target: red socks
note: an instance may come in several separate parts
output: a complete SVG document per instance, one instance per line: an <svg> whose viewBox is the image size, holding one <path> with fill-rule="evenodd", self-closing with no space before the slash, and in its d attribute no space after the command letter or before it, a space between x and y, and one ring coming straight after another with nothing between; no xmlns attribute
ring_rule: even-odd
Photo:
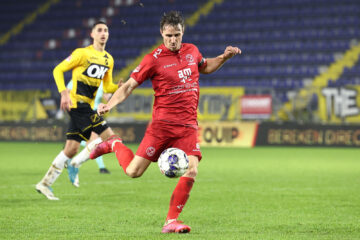
<svg viewBox="0 0 360 240"><path fill-rule="evenodd" d="M177 219L182 210L186 203L189 197L190 192L194 183L194 179L189 177L180 177L180 178L176 187L175 188L171 197L169 210L167 216L166 221L170 219Z"/></svg>
<svg viewBox="0 0 360 240"><path fill-rule="evenodd" d="M117 142L114 144L113 151L114 151L120 165L123 169L125 173L128 166L134 157L132 150L131 150L123 144L121 142Z"/></svg>

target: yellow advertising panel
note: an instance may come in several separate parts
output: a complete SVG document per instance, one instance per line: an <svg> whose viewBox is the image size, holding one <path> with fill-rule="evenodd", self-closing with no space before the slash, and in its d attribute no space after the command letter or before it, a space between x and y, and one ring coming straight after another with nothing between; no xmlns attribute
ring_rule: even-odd
<svg viewBox="0 0 360 240"><path fill-rule="evenodd" d="M244 95L244 88L240 87L217 87L212 88L208 87L209 88L200 88L200 96L198 110L198 117L199 121L208 121L215 120L222 121L237 120L241 119L240 110L240 97Z"/></svg>
<svg viewBox="0 0 360 240"><path fill-rule="evenodd" d="M34 120L45 119L48 117L44 108L38 99L42 98L46 98L51 97L51 90L44 91L36 90L30 90L14 91L8 90L10 91L0 91L0 121L29 121Z"/></svg>
<svg viewBox="0 0 360 240"><path fill-rule="evenodd" d="M151 120L152 116L152 108L154 100L154 92L152 88L136 88L132 93L123 103L118 105L106 116L108 120L116 119L129 120L140 120L142 121L147 120Z"/></svg>
<svg viewBox="0 0 360 240"><path fill-rule="evenodd" d="M200 96L198 110L198 120L203 121L220 120L224 121L241 119L240 114L240 98L244 93L244 88L240 87L229 87L211 88L200 88ZM118 105L109 113L107 117L110 121L112 119L133 120L151 120L152 116L152 108L154 100L154 92L152 88L139 88L134 90L132 94L122 104Z"/></svg>
<svg viewBox="0 0 360 240"><path fill-rule="evenodd" d="M253 147L255 143L258 126L258 123L254 122L199 122L199 135L200 145L203 146L229 147Z"/></svg>

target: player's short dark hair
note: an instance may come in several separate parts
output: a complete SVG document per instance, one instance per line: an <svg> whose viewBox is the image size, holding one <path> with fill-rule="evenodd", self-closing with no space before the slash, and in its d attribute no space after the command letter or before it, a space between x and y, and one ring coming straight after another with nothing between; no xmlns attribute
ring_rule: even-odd
<svg viewBox="0 0 360 240"><path fill-rule="evenodd" d="M184 28L185 22L183 17L181 13L182 12L176 11L170 11L168 12L163 14L163 15L160 22L160 29L163 30L163 28L165 25L178 26L179 23L181 25L183 30L184 30Z"/></svg>
<svg viewBox="0 0 360 240"><path fill-rule="evenodd" d="M107 26L106 22L105 22L101 20L100 20L96 22L92 25L91 31L92 30L99 24L103 24Z"/></svg>

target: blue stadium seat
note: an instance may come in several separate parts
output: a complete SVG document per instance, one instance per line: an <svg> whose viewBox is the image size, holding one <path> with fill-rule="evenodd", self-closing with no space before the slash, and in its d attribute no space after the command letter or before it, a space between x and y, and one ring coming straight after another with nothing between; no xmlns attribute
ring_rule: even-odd
<svg viewBox="0 0 360 240"><path fill-rule="evenodd" d="M360 0L259 0L255 1L239 0L228 0L216 5L208 16L201 16L198 23L192 27L187 27L183 41L195 43L205 57L214 57L222 53L227 45L239 46L243 52L242 56L231 59L218 71L210 75L201 76L200 86L236 86L273 88L282 100L287 100L286 91L303 86L303 79L310 79L319 74L319 67L330 65L335 59L335 54L349 49L351 40L360 38L358 27L360 23ZM86 22L90 18L98 19L104 15L109 22L110 38L106 48L115 58L115 71L121 69L160 39L159 28L159 21L163 12L176 9L182 11L188 17L207 1L203 0L196 1L190 0L175 1L161 0L144 1L145 6L141 7L138 3L131 5L123 5L117 8L114 16L105 16L105 11L110 5L112 1L87 0L86 4L75 1L60 1L56 6L37 18L34 23L24 28L22 32L15 36L5 45L0 47L0 69L4 74L0 81L0 89L19 89L15 82L26 82L20 86L25 89L37 87L41 89L56 88L51 74L53 67L64 59L76 48L81 46L83 40L90 37ZM41 5L46 0L35 0L30 2L23 0L16 1L4 0L0 13L0 29L3 33L9 27L9 23L17 22ZM359 83L360 66L358 65L351 69L345 69L344 74L339 81L331 84ZM53 39L59 42L59 46L54 49L46 49L46 43ZM77 34L75 38L67 38L65 33L70 29L75 29ZM151 81L146 81L143 86L151 87Z"/></svg>

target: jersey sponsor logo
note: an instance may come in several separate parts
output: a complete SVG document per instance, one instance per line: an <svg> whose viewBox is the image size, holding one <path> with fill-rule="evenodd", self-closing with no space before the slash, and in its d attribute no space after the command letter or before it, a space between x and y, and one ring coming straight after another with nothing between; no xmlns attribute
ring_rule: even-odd
<svg viewBox="0 0 360 240"><path fill-rule="evenodd" d="M192 79L190 78L192 73L190 68L186 68L182 70L180 70L178 71L178 75L181 80L179 80L183 83L185 83L187 81L191 81Z"/></svg>
<svg viewBox="0 0 360 240"><path fill-rule="evenodd" d="M109 68L105 66L92 63L83 73L85 75L92 78L101 79L101 80L103 79L105 74Z"/></svg>
<svg viewBox="0 0 360 240"><path fill-rule="evenodd" d="M197 84L198 86L197 82L191 82L193 83L188 83L179 85L175 87L171 88L170 92L167 94L177 94L186 92L195 91L195 92L199 90L197 90Z"/></svg>
<svg viewBox="0 0 360 240"><path fill-rule="evenodd" d="M158 54L159 56L162 51L162 49L158 48L153 55L157 60L158 56Z"/></svg>
<svg viewBox="0 0 360 240"><path fill-rule="evenodd" d="M154 155L155 153L155 148L151 146L146 149L146 154L150 157Z"/></svg>
<svg viewBox="0 0 360 240"><path fill-rule="evenodd" d="M194 65L195 64L194 59L194 58L191 54L187 54L185 58L186 58L186 60L188 63L188 65Z"/></svg>
<svg viewBox="0 0 360 240"><path fill-rule="evenodd" d="M170 64L163 66L164 69L175 66L177 66L177 64L175 63L171 63L173 64Z"/></svg>

